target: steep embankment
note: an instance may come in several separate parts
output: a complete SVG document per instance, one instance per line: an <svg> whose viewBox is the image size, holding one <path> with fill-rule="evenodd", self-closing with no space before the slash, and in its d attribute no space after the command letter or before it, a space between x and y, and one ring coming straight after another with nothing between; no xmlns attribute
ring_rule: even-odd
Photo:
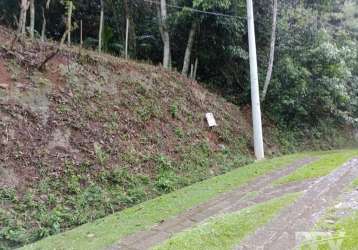
<svg viewBox="0 0 358 250"><path fill-rule="evenodd" d="M66 50L57 55L48 63L45 71L41 72L35 68L55 49L49 44L17 43L12 51L8 50L12 35L8 30L0 27L0 43L6 45L0 49L0 196L0 248L12 248L90 221L161 194L240 166L249 161L251 153L251 137L249 114L243 115L238 107L209 92L195 82L161 68L107 56L100 56L85 50L80 56L76 48ZM216 129L209 129L204 118L206 112L213 112L219 125ZM272 151L277 151L276 147L265 145ZM266 134L270 134L272 129L267 128Z"/></svg>

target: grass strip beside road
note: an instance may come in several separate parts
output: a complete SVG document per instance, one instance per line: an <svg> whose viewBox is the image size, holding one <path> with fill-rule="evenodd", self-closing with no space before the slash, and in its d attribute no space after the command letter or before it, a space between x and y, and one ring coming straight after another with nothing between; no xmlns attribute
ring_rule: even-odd
<svg viewBox="0 0 358 250"><path fill-rule="evenodd" d="M308 250L312 249L323 250L339 249L354 250L358 250L358 210L352 215L341 219L334 224L321 223L317 228L318 231L329 232L332 234L329 238L325 237L317 237L312 241L308 241L307 244L301 245L300 250ZM335 244L338 248L332 248Z"/></svg>
<svg viewBox="0 0 358 250"><path fill-rule="evenodd" d="M224 192L228 192L245 184L259 176L266 174L272 171L286 166L299 159L306 157L306 154L296 154L254 163L237 169L226 174L209 179L146 202L113 214L102 219L81 226L72 230L57 235L51 236L42 240L23 247L22 250L38 250L42 249L57 250L95 250L104 248L117 243L126 236L147 228L149 228L163 220L173 217L191 208L207 201L219 195Z"/></svg>
<svg viewBox="0 0 358 250"><path fill-rule="evenodd" d="M244 209L234 213L227 214L209 219L208 221L186 231L179 233L159 246L153 248L153 250L195 250L199 249L212 250L230 250L237 246L244 237L255 231L255 230L269 221L283 208L294 202L298 198L299 194L297 193L293 193L250 207Z"/></svg>
<svg viewBox="0 0 358 250"><path fill-rule="evenodd" d="M355 180L354 180L352 184L354 188L358 188L358 178Z"/></svg>
<svg viewBox="0 0 358 250"><path fill-rule="evenodd" d="M351 159L358 156L358 150L347 150L345 151L335 151L329 154L325 153L321 155L319 160L306 165L298 169L291 174L287 176L283 177L275 182L275 184L287 184L287 183L312 179L328 175L330 173Z"/></svg>

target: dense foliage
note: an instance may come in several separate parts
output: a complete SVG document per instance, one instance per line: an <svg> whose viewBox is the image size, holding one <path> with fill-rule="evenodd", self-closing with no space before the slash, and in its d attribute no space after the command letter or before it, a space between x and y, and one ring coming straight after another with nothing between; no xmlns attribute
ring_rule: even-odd
<svg viewBox="0 0 358 250"><path fill-rule="evenodd" d="M357 122L357 65L357 42L350 37L349 33L342 30L334 34L330 30L328 25L317 26L317 15L313 15L314 11L301 8L286 12L279 25L279 36L284 42L279 45L273 88L267 104L278 119L285 121L289 120L296 124L317 124L321 121L334 120L351 123Z"/></svg>
<svg viewBox="0 0 358 250"><path fill-rule="evenodd" d="M279 11L278 34L272 84L268 92L269 97L264 104L264 109L284 126L296 124L299 120L302 124L317 125L321 120L355 123L357 115L357 37L357 7L354 1L331 0L313 1L279 1ZM209 1L195 0L167 0L169 16L168 22L171 44L172 66L180 72L182 65L190 28L194 22L198 24L190 60L192 64L198 59L198 79L213 87L233 101L242 104L249 103L249 88L245 1L241 0L213 0ZM105 51L119 55L124 53L126 18L130 18L129 41L130 58L160 63L162 58L162 43L158 25L158 15L159 1L130 0L105 0L105 25L103 33L103 46ZM83 27L85 46L95 48L98 43L98 34L100 1L75 0L74 24L73 37L74 41L79 42L79 21L83 20ZM271 1L255 1L256 28L260 71L260 79L264 79L269 50L271 22ZM63 1L52 0L48 15L47 37L56 39L60 37L65 29L65 13ZM19 11L19 4L15 1L1 0L0 21L6 24L16 26L16 17ZM40 33L42 22L42 11L46 0L36 0L36 30ZM225 16L194 12L189 8L229 15Z"/></svg>

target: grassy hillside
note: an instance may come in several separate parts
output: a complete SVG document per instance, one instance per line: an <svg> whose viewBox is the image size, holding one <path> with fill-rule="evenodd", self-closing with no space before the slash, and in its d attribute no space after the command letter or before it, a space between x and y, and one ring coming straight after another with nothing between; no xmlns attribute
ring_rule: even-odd
<svg viewBox="0 0 358 250"><path fill-rule="evenodd" d="M157 196L242 166L252 160L250 112L245 111L201 87L197 82L188 80L180 75L151 65L124 60L88 51L78 52L78 48L67 48L53 58L44 71L37 70L37 66L55 49L53 44L33 44L28 41L16 44L13 50L9 50L12 32L0 27L0 63L0 249L14 248L63 231L134 205ZM269 155L280 152L280 140L286 147L290 142L277 137L279 131L265 120L265 146ZM219 127L209 130L204 118L207 111L215 114Z"/></svg>
<svg viewBox="0 0 358 250"><path fill-rule="evenodd" d="M227 171L251 161L251 134L248 114L244 115L239 108L206 90L197 83L161 68L107 56L99 56L95 53L84 50L80 56L76 48L68 49L59 54L48 63L45 71L41 72L35 68L53 49L51 44L31 44L25 41L23 45L17 44L13 52L8 51L9 43L0 49L0 137L1 141L0 160L0 248L12 248L90 221L170 191ZM204 118L206 112L213 112L219 125L216 129L209 129ZM1 43L11 40L12 36L8 30L1 28L0 37ZM277 148L269 146L269 150L277 152Z"/></svg>
<svg viewBox="0 0 358 250"><path fill-rule="evenodd" d="M300 159L310 156L303 154L295 154L272 159L266 161L256 162L229 172L223 175L216 176L181 189L145 202L103 218L51 237L46 238L33 244L26 245L22 250L49 249L53 249L62 250L74 248L77 250L91 250L104 249L122 240L127 236L152 227L157 224L174 217L194 207L214 199L223 193L231 191L244 185L256 178L284 167ZM246 195L253 195L251 192Z"/></svg>

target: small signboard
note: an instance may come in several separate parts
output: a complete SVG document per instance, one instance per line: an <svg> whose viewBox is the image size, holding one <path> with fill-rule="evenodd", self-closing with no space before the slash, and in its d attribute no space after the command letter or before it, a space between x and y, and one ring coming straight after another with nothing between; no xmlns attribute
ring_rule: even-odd
<svg viewBox="0 0 358 250"><path fill-rule="evenodd" d="M214 117L213 113L206 113L206 119L209 127L216 127L217 125L216 121Z"/></svg>

